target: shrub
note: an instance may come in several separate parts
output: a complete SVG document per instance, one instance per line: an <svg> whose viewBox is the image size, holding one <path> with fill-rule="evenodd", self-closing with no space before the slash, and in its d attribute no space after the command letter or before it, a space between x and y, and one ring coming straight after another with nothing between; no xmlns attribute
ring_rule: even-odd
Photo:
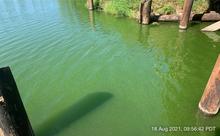
<svg viewBox="0 0 220 136"><path fill-rule="evenodd" d="M97 9L100 7L100 0L94 0L94 8Z"/></svg>
<svg viewBox="0 0 220 136"><path fill-rule="evenodd" d="M197 13L203 13L207 8L208 10L208 1L206 0L195 0L193 5L193 9L192 10Z"/></svg>
<svg viewBox="0 0 220 136"><path fill-rule="evenodd" d="M105 12L118 16L123 16L136 17L138 14L140 0L93 0L95 1L95 5L101 7L104 11ZM183 6L184 0L152 0L152 11L161 14L171 14L176 13L176 10L181 10ZM208 5L208 0L195 0L193 6L193 12L198 13L204 12L207 9Z"/></svg>
<svg viewBox="0 0 220 136"><path fill-rule="evenodd" d="M134 11L138 11L139 5L139 0L110 0L106 1L103 8L105 12L119 16L129 16L129 17L133 16Z"/></svg>

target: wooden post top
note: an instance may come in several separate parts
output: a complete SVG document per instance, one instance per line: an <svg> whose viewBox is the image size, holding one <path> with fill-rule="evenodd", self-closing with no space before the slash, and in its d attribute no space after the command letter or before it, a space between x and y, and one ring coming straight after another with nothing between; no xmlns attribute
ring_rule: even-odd
<svg viewBox="0 0 220 136"><path fill-rule="evenodd" d="M220 54L218 57L215 65L212 72L205 89L202 97L199 103L199 109L204 113L210 115L214 115L218 113L220 106Z"/></svg>

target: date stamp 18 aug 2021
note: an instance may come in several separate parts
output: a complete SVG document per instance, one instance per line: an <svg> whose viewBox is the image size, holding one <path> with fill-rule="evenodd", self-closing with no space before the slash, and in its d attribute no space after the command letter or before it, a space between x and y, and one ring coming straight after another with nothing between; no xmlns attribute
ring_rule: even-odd
<svg viewBox="0 0 220 136"><path fill-rule="evenodd" d="M155 126L151 127L151 130L157 132L211 132L215 131L216 127L217 126Z"/></svg>

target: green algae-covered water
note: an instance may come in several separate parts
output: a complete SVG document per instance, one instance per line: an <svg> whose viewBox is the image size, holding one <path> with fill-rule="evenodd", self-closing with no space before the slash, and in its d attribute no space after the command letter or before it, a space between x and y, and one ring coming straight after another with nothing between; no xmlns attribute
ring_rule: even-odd
<svg viewBox="0 0 220 136"><path fill-rule="evenodd" d="M199 30L209 23L193 23L186 32L178 32L178 23L161 23L157 25L141 26L134 20L115 17L98 12L89 12L85 7L85 1L75 0L0 0L0 67L10 66L13 73L22 98L34 130L37 136L157 136L161 135L166 136L216 136L220 135L220 115L211 118L203 116L198 110L197 106L220 50L220 32L204 34ZM166 130L170 127L177 127L172 132ZM216 128L211 130L206 127Z"/></svg>

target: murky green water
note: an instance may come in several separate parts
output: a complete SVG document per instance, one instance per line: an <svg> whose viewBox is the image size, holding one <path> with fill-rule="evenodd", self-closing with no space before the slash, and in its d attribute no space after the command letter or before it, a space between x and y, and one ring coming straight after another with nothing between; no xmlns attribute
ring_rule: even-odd
<svg viewBox="0 0 220 136"><path fill-rule="evenodd" d="M99 12L91 13L84 6L85 1L75 0L0 0L0 67L10 65L15 78L27 111L35 132L37 136L49 136L53 135L64 136L155 136L159 135L170 136L183 136L187 135L196 136L200 135L207 136L218 136L220 129L220 115L210 118L202 116L198 111L197 106L212 69L220 50L220 32L205 34L199 30L208 24L192 24L186 32L178 32L178 23L160 23L160 25L140 26L136 21L123 18L116 18ZM152 127L160 127L177 126L184 127L199 126L215 126L217 131L207 132L158 132L152 131Z"/></svg>

